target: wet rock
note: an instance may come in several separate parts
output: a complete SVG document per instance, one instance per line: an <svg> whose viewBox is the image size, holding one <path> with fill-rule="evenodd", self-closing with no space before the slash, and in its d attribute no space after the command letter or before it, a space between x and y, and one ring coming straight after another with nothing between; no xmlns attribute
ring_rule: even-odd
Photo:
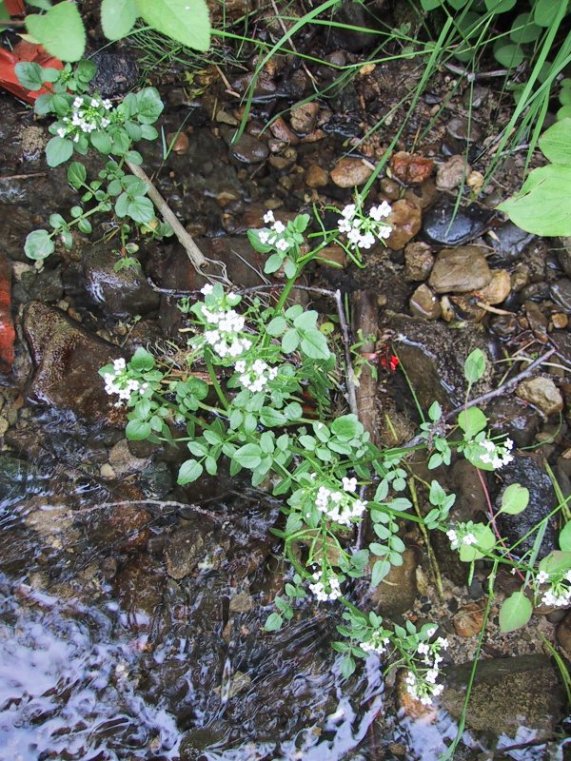
<svg viewBox="0 0 571 761"><path fill-rule="evenodd" d="M493 230L493 234L490 233L489 237L494 253L491 260L494 265L498 265L506 266L518 260L528 244L535 238L535 235L527 232L518 227L509 220Z"/></svg>
<svg viewBox="0 0 571 761"><path fill-rule="evenodd" d="M303 134L310 133L316 125L317 119L319 112L319 104L315 101L308 103L304 103L292 106L290 113L290 123L292 128L297 132Z"/></svg>
<svg viewBox="0 0 571 761"><path fill-rule="evenodd" d="M563 408L563 398L561 393L551 378L544 376L539 376L523 380L517 387L516 392L517 396L527 402L534 405L548 416L560 412Z"/></svg>
<svg viewBox="0 0 571 761"><path fill-rule="evenodd" d="M347 157L342 157L336 164L331 172L331 179L338 187L345 188L359 187L367 182L373 171L373 166L368 162L362 159Z"/></svg>
<svg viewBox="0 0 571 761"><path fill-rule="evenodd" d="M558 673L548 657L541 655L527 655L511 658L498 658L479 661L466 715L466 728L475 732L492 733L497 737L504 735L514 738L520 728L533 731L535 740L550 739L563 715L565 700ZM440 703L455 719L459 719L463 708L467 685L472 667L471 662L442 670L446 684Z"/></svg>
<svg viewBox="0 0 571 761"><path fill-rule="evenodd" d="M550 285L549 289L551 297L556 304L567 313L571 313L571 279L563 278L558 280Z"/></svg>
<svg viewBox="0 0 571 761"><path fill-rule="evenodd" d="M109 510L102 510L97 515L95 536L92 541L105 548L112 547L117 551L130 551L142 548L148 543L150 536L149 526L152 520L149 511L145 509L144 502L136 502L130 503L128 499L118 504L110 505Z"/></svg>
<svg viewBox="0 0 571 761"><path fill-rule="evenodd" d="M509 547L519 541L515 554L520 555L531 551L535 541L538 524L545 519L557 504L557 499L549 476L533 457L516 456L511 462L503 466L498 475L501 479L501 490L495 499L496 509L500 508L502 491L512 483L518 483L529 489L529 503L525 510L518 515L510 515L502 513L497 516L497 524L501 534L506 540ZM552 521L548 520L538 557L543 557L556 547L556 532Z"/></svg>
<svg viewBox="0 0 571 761"><path fill-rule="evenodd" d="M194 527L190 528L177 528L169 540L165 550L166 569L169 576L177 581L191 574L205 557L206 553L206 542L202 532Z"/></svg>
<svg viewBox="0 0 571 761"><path fill-rule="evenodd" d="M106 315L121 317L145 314L158 308L160 301L160 295L151 288L140 270L129 267L116 271L117 257L113 252L100 248L96 248L82 255L82 266L84 286L93 304L102 308Z"/></svg>
<svg viewBox="0 0 571 761"><path fill-rule="evenodd" d="M59 310L48 307L38 302L31 302L25 309L23 321L24 333L29 344L36 369L28 393L32 399L59 409L69 410L78 416L92 422L117 422L121 416L113 406L113 399L105 393L103 381L97 372L101 367L120 357L121 353L118 348L91 334Z"/></svg>
<svg viewBox="0 0 571 761"><path fill-rule="evenodd" d="M148 459L135 457L131 452L129 448L129 444L126 439L122 439L111 448L109 455L109 464L113 470L114 476L121 478L139 472L144 466L148 464Z"/></svg>
<svg viewBox="0 0 571 761"><path fill-rule="evenodd" d="M464 152L467 146L479 140L481 136L479 128L475 125L474 121L462 116L453 118L447 123L446 130L446 145L450 151L455 154L460 154Z"/></svg>
<svg viewBox="0 0 571 761"><path fill-rule="evenodd" d="M305 174L305 182L308 187L315 189L325 187L329 181L329 173L323 168L316 163L312 163L307 167Z"/></svg>
<svg viewBox="0 0 571 761"><path fill-rule="evenodd" d="M299 143L299 137L286 123L282 116L274 120L270 126L270 130L273 136L278 140L284 143L284 144L295 145Z"/></svg>
<svg viewBox="0 0 571 761"><path fill-rule="evenodd" d="M497 431L505 434L514 441L516 448L528 447L532 443L541 423L541 416L535 409L517 397L511 395L501 397L495 400L486 410L491 427Z"/></svg>
<svg viewBox="0 0 571 761"><path fill-rule="evenodd" d="M391 157L390 166L394 177L406 184L421 184L430 177L434 168L434 161L421 155L415 154L411 154L405 151L399 151Z"/></svg>
<svg viewBox="0 0 571 761"><path fill-rule="evenodd" d="M455 211L455 202L444 197L425 213L423 225L423 235L432 242L449 246L465 244L482 235L488 228L494 217L494 213L474 203L464 208L460 207Z"/></svg>
<svg viewBox="0 0 571 761"><path fill-rule="evenodd" d="M171 133L167 133L167 144L175 154L182 155L188 153L190 144L188 135L182 131Z"/></svg>
<svg viewBox="0 0 571 761"><path fill-rule="evenodd" d="M392 229L390 237L386 241L388 247L393 250L400 250L418 233L421 227L421 209L414 203L407 199L401 199L392 204L392 210L389 220L392 225Z"/></svg>
<svg viewBox="0 0 571 761"><path fill-rule="evenodd" d="M246 613L253 609L254 605L254 601L251 595L244 591L242 591L233 596L230 600L229 605L229 612L233 614L240 613Z"/></svg>
<svg viewBox="0 0 571 761"><path fill-rule="evenodd" d="M0 252L0 372L10 372L14 359L14 352L15 330L12 319L11 312L11 289L12 271L10 263L4 253Z"/></svg>
<svg viewBox="0 0 571 761"><path fill-rule="evenodd" d="M97 51L90 59L98 66L95 76L90 83L91 90L100 92L103 97L107 98L126 93L135 87L138 81L139 71L136 59L128 54L121 52Z"/></svg>
<svg viewBox="0 0 571 761"><path fill-rule="evenodd" d="M565 617L557 627L556 632L557 641L565 654L567 660L571 661L571 611L569 611Z"/></svg>
<svg viewBox="0 0 571 761"><path fill-rule="evenodd" d="M267 144L248 134L244 133L235 144L231 145L231 155L241 163L250 164L263 162L269 156L269 149Z"/></svg>
<svg viewBox="0 0 571 761"><path fill-rule="evenodd" d="M41 126L31 125L23 128L21 135L21 145L22 155L25 160L33 161L39 158L43 151L47 140L47 136L45 131Z"/></svg>
<svg viewBox="0 0 571 761"><path fill-rule="evenodd" d="M438 253L428 282L431 287L438 293L446 293L450 292L463 293L484 288L491 282L492 275L481 249L476 246L465 246L453 249L444 249Z"/></svg>
<svg viewBox="0 0 571 761"><path fill-rule="evenodd" d="M457 635L464 638L468 638L476 636L481 632L483 624L484 618L485 603L469 603L461 607L459 611L453 616L453 623L454 629Z"/></svg>
<svg viewBox="0 0 571 761"><path fill-rule="evenodd" d="M447 161L437 167L436 182L436 187L441 190L451 190L461 185L465 180L470 171L470 167L466 162L464 155L455 155L450 157Z"/></svg>
<svg viewBox="0 0 571 761"><path fill-rule="evenodd" d="M163 594L164 576L145 556L138 555L119 566L113 581L114 594L120 603L122 610L127 612L127 622L130 627L138 629L148 629L150 623L156 615L158 607L162 601Z"/></svg>
<svg viewBox="0 0 571 761"><path fill-rule="evenodd" d="M434 257L432 253L431 248L428 244L419 241L415 241L408 244L405 248L404 254L405 256L405 279L408 281L424 281L429 275L434 263Z"/></svg>
<svg viewBox="0 0 571 761"><path fill-rule="evenodd" d="M463 365L466 356L476 347L486 350L484 341L480 334L468 327L461 331L453 331L443 324L396 314L390 316L387 325L394 333L393 342L421 405L426 409L436 400L446 409L460 405L466 392ZM489 389L486 381L482 381L476 393L482 393Z"/></svg>
<svg viewBox="0 0 571 761"><path fill-rule="evenodd" d="M415 290L410 299L409 304L410 309L413 316L422 317L429 320L434 320L439 318L441 314L441 307L439 301L431 290L426 284L422 284Z"/></svg>
<svg viewBox="0 0 571 761"><path fill-rule="evenodd" d="M511 289L511 278L508 270L492 270L491 274L492 276L490 283L486 287L481 289L477 295L479 300L487 304L494 305L502 303L509 296Z"/></svg>
<svg viewBox="0 0 571 761"><path fill-rule="evenodd" d="M401 188L399 184L394 180L387 177L383 177L380 182L380 188L383 198L389 201L395 201L399 199L401 192Z"/></svg>
<svg viewBox="0 0 571 761"><path fill-rule="evenodd" d="M50 302L58 302L63 296L63 286L61 272L60 268L52 269L45 268L40 273L34 269L22 272L20 282L15 285L13 290L14 296L17 300L23 303L32 300L40 300L45 303Z"/></svg>
<svg viewBox="0 0 571 761"><path fill-rule="evenodd" d="M405 612L411 608L417 596L416 571L417 565L416 554L413 549L407 548L403 554L403 564L399 566L391 566L390 572L380 584L372 590L370 597L372 607L376 608L377 612L384 617L392 618ZM371 557L371 563L375 562L375 556Z"/></svg>
<svg viewBox="0 0 571 761"><path fill-rule="evenodd" d="M355 53L360 53L372 49L377 43L376 34L366 31L359 31L369 29L374 22L374 18L361 2L355 2L347 1L342 5L335 15L335 22L341 22L330 30L331 40L336 47Z"/></svg>

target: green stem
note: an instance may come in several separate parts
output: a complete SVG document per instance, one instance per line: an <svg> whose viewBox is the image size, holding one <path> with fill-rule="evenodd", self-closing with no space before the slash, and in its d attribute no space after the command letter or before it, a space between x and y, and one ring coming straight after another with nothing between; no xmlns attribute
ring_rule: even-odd
<svg viewBox="0 0 571 761"><path fill-rule="evenodd" d="M218 398L224 410L229 410L229 403L225 395L219 382L210 357L207 352L205 355L205 361L210 378L212 384Z"/></svg>

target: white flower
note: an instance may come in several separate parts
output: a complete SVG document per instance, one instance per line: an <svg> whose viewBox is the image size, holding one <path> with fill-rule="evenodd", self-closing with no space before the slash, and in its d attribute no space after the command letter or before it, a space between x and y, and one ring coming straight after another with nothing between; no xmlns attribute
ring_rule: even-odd
<svg viewBox="0 0 571 761"><path fill-rule="evenodd" d="M240 360L235 363L235 370L239 373L244 373L246 368L246 363L244 360Z"/></svg>
<svg viewBox="0 0 571 761"><path fill-rule="evenodd" d="M474 534L470 533L469 533L462 537L462 544L467 545L473 545L477 543L477 539Z"/></svg>
<svg viewBox="0 0 571 761"><path fill-rule="evenodd" d="M357 482L356 478L343 477L342 480L343 488L346 492L350 492L355 493L357 486Z"/></svg>
<svg viewBox="0 0 571 761"><path fill-rule="evenodd" d="M327 579L327 588L322 580L323 572L315 572L313 576L315 583L313 584L309 584L309 588L316 597L318 601L333 601L342 595L338 578L333 574L329 575Z"/></svg>
<svg viewBox="0 0 571 761"><path fill-rule="evenodd" d="M272 210L268 210L270 211L267 211L263 218L264 223L269 224L275 222L275 219L274 214Z"/></svg>
<svg viewBox="0 0 571 761"><path fill-rule="evenodd" d="M377 222L379 222L390 215L392 211L392 209L389 203L384 200L380 205L374 206L370 209L369 214L370 218Z"/></svg>
<svg viewBox="0 0 571 761"><path fill-rule="evenodd" d="M270 238L270 232L264 229L260 229L257 234L259 241L264 245L268 243Z"/></svg>
<svg viewBox="0 0 571 761"><path fill-rule="evenodd" d="M119 358L113 361L113 366L116 372L119 373L126 369L126 363L124 358Z"/></svg>
<svg viewBox="0 0 571 761"><path fill-rule="evenodd" d="M537 574L536 579L537 584L543 584L549 581L549 574L542 570Z"/></svg>
<svg viewBox="0 0 571 761"><path fill-rule="evenodd" d="M284 224L283 223L279 221L275 221L273 225L273 229L276 233L280 234L284 232L286 228Z"/></svg>
<svg viewBox="0 0 571 761"><path fill-rule="evenodd" d="M96 98L92 98L90 102L90 105L93 107L98 108L100 105L100 101Z"/></svg>
<svg viewBox="0 0 571 761"><path fill-rule="evenodd" d="M341 212L342 216L346 219L351 219L355 216L356 210L356 205L354 204L347 204Z"/></svg>
<svg viewBox="0 0 571 761"><path fill-rule="evenodd" d="M458 538L457 533L455 530L451 529L445 533L450 541L452 550L453 549L457 549L459 545L459 541Z"/></svg>
<svg viewBox="0 0 571 761"><path fill-rule="evenodd" d="M73 108L76 109L80 109L83 104L83 98L80 96L76 96L73 102Z"/></svg>
<svg viewBox="0 0 571 761"><path fill-rule="evenodd" d="M282 239L278 240L275 245L276 249L284 252L288 250L290 248L290 244L287 240L282 238Z"/></svg>
<svg viewBox="0 0 571 761"><path fill-rule="evenodd" d="M200 290L200 292L204 295L208 295L212 293L213 291L213 285L209 284L205 284Z"/></svg>

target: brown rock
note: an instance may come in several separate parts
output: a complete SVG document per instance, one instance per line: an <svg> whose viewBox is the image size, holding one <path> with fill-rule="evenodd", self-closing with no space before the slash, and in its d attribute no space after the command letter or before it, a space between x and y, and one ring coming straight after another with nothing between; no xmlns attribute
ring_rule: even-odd
<svg viewBox="0 0 571 761"><path fill-rule="evenodd" d="M270 127L270 130L273 136L279 140L287 144L294 145L299 143L299 137L290 128L282 117L279 117L273 121Z"/></svg>
<svg viewBox="0 0 571 761"><path fill-rule="evenodd" d="M434 257L429 245L420 241L416 241L408 244L405 248L404 254L405 256L405 279L408 281L424 281L429 275L434 263Z"/></svg>
<svg viewBox="0 0 571 761"><path fill-rule="evenodd" d="M556 631L557 640L564 652L568 660L571 661L571 611L566 614L564 619L558 624Z"/></svg>
<svg viewBox="0 0 571 761"><path fill-rule="evenodd" d="M484 616L485 604L474 602L466 605L461 608L453 618L453 624L456 634L462 637L467 638L475 636L481 632L484 620Z"/></svg>
<svg viewBox="0 0 571 761"><path fill-rule="evenodd" d="M409 305L411 312L414 316L423 317L429 320L439 319L441 312L441 307L439 302L434 294L426 284L422 284L415 290L410 299Z"/></svg>
<svg viewBox="0 0 571 761"><path fill-rule="evenodd" d="M189 152L189 140L188 135L184 132L180 132L176 133L167 133L167 144L175 154L183 155Z"/></svg>
<svg viewBox="0 0 571 761"><path fill-rule="evenodd" d="M437 167L436 182L436 187L441 190L451 190L459 186L464 182L467 175L470 171L470 167L466 162L465 157L461 155L455 155L450 157L447 161Z"/></svg>
<svg viewBox="0 0 571 761"><path fill-rule="evenodd" d="M411 154L405 151L399 151L392 156L390 162L390 167L394 176L403 183L410 184L419 184L425 181L431 174L434 168L434 161L418 154Z"/></svg>
<svg viewBox="0 0 571 761"><path fill-rule="evenodd" d="M298 105L294 105L291 109L290 121L292 129L303 134L310 133L315 127L319 111L319 104L315 101L308 103L303 103Z"/></svg>
<svg viewBox="0 0 571 761"><path fill-rule="evenodd" d="M551 317L552 324L555 329L564 329L568 327L569 319L567 315L563 313L554 313Z"/></svg>
<svg viewBox="0 0 571 761"><path fill-rule="evenodd" d="M393 250L400 250L419 232L421 225L421 212L420 208L409 200L402 199L395 202L392 206L392 211L388 221L392 224L393 228L390 236L387 240L387 246Z"/></svg>
<svg viewBox="0 0 571 761"><path fill-rule="evenodd" d="M520 398L536 406L548 416L561 411L564 405L563 398L561 393L551 378L544 376L538 376L523 381L519 384L516 390L516 395Z"/></svg>
<svg viewBox="0 0 571 761"><path fill-rule="evenodd" d="M332 267L337 269L346 267L347 263L347 255L341 246L331 245L321 249L315 260L322 265Z"/></svg>
<svg viewBox="0 0 571 761"><path fill-rule="evenodd" d="M472 245L468 245L452 249L444 249L438 253L436 260L429 279L429 285L438 293L445 293L452 292L461 293L484 288L491 282L492 275L485 258L480 248Z"/></svg>
<svg viewBox="0 0 571 761"><path fill-rule="evenodd" d="M305 182L308 187L316 189L318 188L325 187L329 181L329 173L323 168L317 164L311 163L307 169L305 175Z"/></svg>
<svg viewBox="0 0 571 761"><path fill-rule="evenodd" d="M492 278L489 284L478 293L479 300L491 305L500 304L507 298L511 290L511 278L510 274L507 270L499 269L497 270L492 270Z"/></svg>
<svg viewBox="0 0 571 761"><path fill-rule="evenodd" d="M248 134L244 133L239 139L231 148L231 153L234 158L243 163L249 164L262 162L268 157L269 149L267 144Z"/></svg>
<svg viewBox="0 0 571 761"><path fill-rule="evenodd" d="M416 554L413 549L407 548L403 554L403 564L399 566L391 566L389 573L371 593L371 605L377 609L380 614L389 618L403 613L411 608L417 595L416 574L417 563ZM371 556L371 564L375 563L376 557Z"/></svg>
<svg viewBox="0 0 571 761"><path fill-rule="evenodd" d="M344 157L337 162L331 173L331 178L338 187L345 188L357 187L363 185L369 178L373 171L373 166L368 162L362 159L348 157Z"/></svg>

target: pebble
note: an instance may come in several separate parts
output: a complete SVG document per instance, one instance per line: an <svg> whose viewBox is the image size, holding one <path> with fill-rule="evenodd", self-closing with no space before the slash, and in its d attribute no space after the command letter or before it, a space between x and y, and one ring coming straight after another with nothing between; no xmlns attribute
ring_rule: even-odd
<svg viewBox="0 0 571 761"><path fill-rule="evenodd" d="M441 307L439 301L429 287L424 283L415 290L410 299L409 305L411 313L415 316L422 317L429 320L438 319L441 315Z"/></svg>
<svg viewBox="0 0 571 761"><path fill-rule="evenodd" d="M556 304L566 312L571 312L571 280L567 278L563 278L551 284L549 289L551 297Z"/></svg>
<svg viewBox="0 0 571 761"><path fill-rule="evenodd" d="M371 593L371 605L377 609L379 613L390 618L403 613L411 608L417 596L416 575L416 569L417 565L416 554L413 549L409 548L402 553L403 564L399 566L392 565L388 574ZM372 564L376 558L373 554L371 560Z"/></svg>
<svg viewBox="0 0 571 761"><path fill-rule="evenodd" d="M508 296L511 290L511 278L510 274L507 270L500 269L496 270L492 270L492 278L490 282L485 288L481 289L478 295L480 300L490 305L494 305L502 303Z"/></svg>
<svg viewBox="0 0 571 761"><path fill-rule="evenodd" d="M494 216L494 212L475 204L462 208L455 209L455 202L444 197L428 210L424 216L423 233L430 241L444 245L462 245L482 235L488 228Z"/></svg>
<svg viewBox="0 0 571 761"><path fill-rule="evenodd" d="M348 157L344 157L339 160L331 172L331 179L338 187L347 188L358 187L366 183L373 171L373 166L368 162L362 159Z"/></svg>
<svg viewBox="0 0 571 761"><path fill-rule="evenodd" d="M270 127L270 131L275 138L289 145L294 145L299 143L299 136L288 126L283 117L279 117L273 121Z"/></svg>
<svg viewBox="0 0 571 761"><path fill-rule="evenodd" d="M478 635L481 631L483 626L485 605L477 602L465 604L454 616L453 621L454 629L457 635L464 638L469 638Z"/></svg>
<svg viewBox="0 0 571 761"><path fill-rule="evenodd" d="M526 379L519 384L516 391L518 397L532 404L538 408L548 416L560 412L564 406L562 394L561 393L551 378L544 376L537 376L537 377Z"/></svg>
<svg viewBox="0 0 571 761"><path fill-rule="evenodd" d="M105 479L112 479L116 478L116 473L112 466L108 463L104 463L100 468L100 476Z"/></svg>
<svg viewBox="0 0 571 761"><path fill-rule="evenodd" d="M390 168L394 177L406 184L421 184L430 177L434 168L434 161L419 154L411 154L405 151L399 151L391 157L390 164Z"/></svg>
<svg viewBox="0 0 571 761"><path fill-rule="evenodd" d="M479 140L481 136L479 128L475 125L473 120L469 121L466 117L454 117L448 123L446 129L446 136L445 140L446 146L453 154L460 154L464 152L467 146Z"/></svg>
<svg viewBox="0 0 571 761"><path fill-rule="evenodd" d="M305 182L308 187L315 189L325 187L329 182L329 173L323 168L316 163L312 163L308 167L305 174Z"/></svg>
<svg viewBox="0 0 571 761"><path fill-rule="evenodd" d="M534 235L525 231L518 227L510 221L508 221L492 231L488 236L494 252L492 259L493 263L505 266L511 264L519 259L526 247L535 237Z"/></svg>
<svg viewBox="0 0 571 761"><path fill-rule="evenodd" d="M265 160L269 154L269 149L267 144L248 134L244 133L235 144L231 146L231 155L240 162L248 164L259 163Z"/></svg>
<svg viewBox="0 0 571 761"><path fill-rule="evenodd" d="M392 206L392 211L389 220L393 227L390 237L387 240L387 246L392 250L400 250L419 232L422 222L422 217L420 208L410 200L406 199L402 199L395 202Z"/></svg>
<svg viewBox="0 0 571 761"><path fill-rule="evenodd" d="M492 276L485 257L478 246L464 246L453 249L444 249L438 253L429 280L429 285L438 293L463 293L484 288L490 283Z"/></svg>
<svg viewBox="0 0 571 761"><path fill-rule="evenodd" d="M321 265L338 269L347 267L347 255L341 246L335 245L330 245L320 250L315 260Z"/></svg>
<svg viewBox="0 0 571 761"><path fill-rule="evenodd" d="M315 101L308 103L297 104L293 106L290 111L290 122L292 129L299 133L304 134L312 132L316 125L317 119L319 112L319 104Z"/></svg>
<svg viewBox="0 0 571 761"><path fill-rule="evenodd" d="M447 161L438 166L436 176L436 187L441 190L451 190L460 186L465 180L471 169L467 163L464 156L460 155L455 155L450 157Z"/></svg>
<svg viewBox="0 0 571 761"><path fill-rule="evenodd" d="M414 241L406 245L404 252L405 258L405 279L412 282L417 281L424 281L429 275L434 263L434 257L430 246L424 242L418 241Z"/></svg>

